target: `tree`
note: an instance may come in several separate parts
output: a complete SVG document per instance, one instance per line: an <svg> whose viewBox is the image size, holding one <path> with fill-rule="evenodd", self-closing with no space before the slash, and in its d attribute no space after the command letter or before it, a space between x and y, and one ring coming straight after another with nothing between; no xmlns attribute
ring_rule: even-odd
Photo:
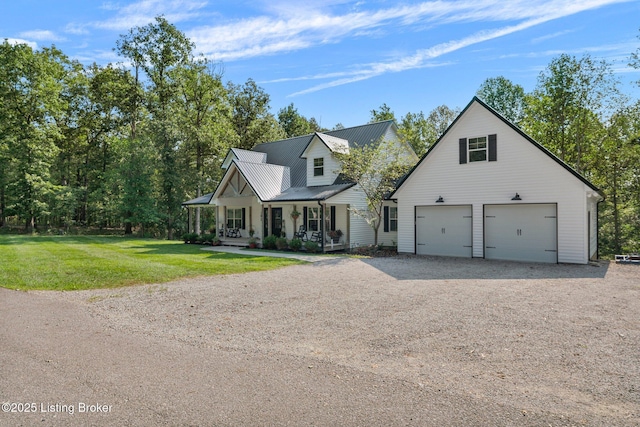
<svg viewBox="0 0 640 427"><path fill-rule="evenodd" d="M425 118L424 113L421 111L416 114L410 112L403 116L398 126L399 133L406 142L409 143L417 155L421 157L425 154L430 146L437 138L437 133L434 124L430 122Z"/></svg>
<svg viewBox="0 0 640 427"><path fill-rule="evenodd" d="M57 153L56 141L61 137L57 123L64 108L62 96L63 84L70 62L60 51L54 48L45 48L36 52L24 44L11 45L6 40L0 47L0 93L2 97L2 140L3 163L11 165L11 172L5 171L0 178L3 182L2 198L5 198L3 212L10 211L24 221L26 230L33 230L38 219L48 214L50 206L46 203L53 191L50 179L50 168Z"/></svg>
<svg viewBox="0 0 640 427"><path fill-rule="evenodd" d="M378 245L378 235L379 227L382 222L383 206L386 197L394 190L399 179L404 176L417 160L414 154L409 152L400 145L385 141L379 141L375 143L351 149L348 153L335 153L341 164L341 172L345 179L357 184L357 191L362 191L366 199L367 208L352 207L351 211L365 220L374 229L374 244Z"/></svg>
<svg viewBox="0 0 640 427"><path fill-rule="evenodd" d="M233 116L232 121L236 132L239 138L239 143L238 148L251 149L257 144L262 142L278 140L286 137L285 133L281 126L275 118L269 111L270 96L251 79L248 79L244 85L235 85L230 83L228 87L231 97L231 103L233 111Z"/></svg>
<svg viewBox="0 0 640 427"><path fill-rule="evenodd" d="M536 89L528 98L526 105L526 113L521 125L525 131L539 141L579 172L583 173L589 170L589 162L594 162L596 142L602 138L598 133L611 105L618 96L617 81L613 75L610 65L603 61L596 61L587 55L580 59L564 54L553 60L545 71L541 72Z"/></svg>
<svg viewBox="0 0 640 427"><path fill-rule="evenodd" d="M389 120L395 120L395 116L393 112L387 104L383 103L378 111L374 109L370 111L371 115L370 123Z"/></svg>
<svg viewBox="0 0 640 427"><path fill-rule="evenodd" d="M525 102L525 92L522 86L513 83L509 80L502 76L494 78L489 78L485 80L477 91L476 95L496 111L513 123L519 126L524 116Z"/></svg>
<svg viewBox="0 0 640 427"><path fill-rule="evenodd" d="M640 219L640 103L633 106L622 106L609 120L606 127L606 133L598 151L600 160L596 166L595 175L596 182L606 191L607 197L604 204L604 209L600 212L602 233L601 246L601 252L607 254L616 254L627 253L636 251L640 242L640 230L637 226Z"/></svg>
<svg viewBox="0 0 640 427"><path fill-rule="evenodd" d="M221 81L221 75L216 70L214 64L203 58L192 60L189 64L175 69L171 76L179 83L179 90L174 102L175 115L180 123L179 130L181 138L180 151L184 164L186 187L190 189L196 188L196 198L201 196L203 187L217 182L220 177L220 163L229 148L236 145L237 138L231 120L231 107L227 92ZM196 208L195 231L200 234L200 207Z"/></svg>
<svg viewBox="0 0 640 427"><path fill-rule="evenodd" d="M169 112L169 105L177 90L176 82L170 78L170 72L173 68L185 65L190 59L194 44L181 32L163 17L158 15L154 22L144 27L135 27L126 35L122 35L117 44L119 53L128 58L145 72L150 81L149 95L147 99L147 107L152 115L150 130L160 157L158 172L161 189L161 198L168 238L173 239L174 224L180 205L180 174L176 171L177 164L176 155L178 139L177 124Z"/></svg>
<svg viewBox="0 0 640 427"><path fill-rule="evenodd" d="M293 103L290 104L290 105L279 110L278 115L278 121L285 133L287 138L309 134L314 132L321 131L320 127L317 123L314 118L308 119L299 114Z"/></svg>
<svg viewBox="0 0 640 427"><path fill-rule="evenodd" d="M160 216L156 203L158 194L154 190L154 168L158 158L152 144L138 138L134 139L122 139L115 145L120 154L115 176L119 180L116 181L118 198L118 206L120 214L127 223L140 226L141 235L145 236L145 230L151 226L157 224Z"/></svg>

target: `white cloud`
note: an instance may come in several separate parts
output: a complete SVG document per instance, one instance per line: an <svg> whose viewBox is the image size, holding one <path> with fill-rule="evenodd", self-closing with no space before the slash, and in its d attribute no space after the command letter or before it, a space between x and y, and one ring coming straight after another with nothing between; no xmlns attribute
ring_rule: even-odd
<svg viewBox="0 0 640 427"><path fill-rule="evenodd" d="M52 41L54 42L59 41L63 41L66 39L57 35L53 32L49 30L32 30L28 31L20 32L19 36L24 38L29 39L40 41Z"/></svg>
<svg viewBox="0 0 640 427"><path fill-rule="evenodd" d="M485 6L495 7L496 2L491 1L477 2L469 3L470 9L456 17L452 16L445 20L449 22L456 19L461 20L496 20L495 16L500 16L500 21L507 17L511 20L529 18L520 23L495 29L482 30L461 39L438 44L428 48L418 50L414 54L391 61L370 64L359 70L352 72L351 77L345 77L325 83L292 94L289 96L296 96L371 78L389 73L395 73L417 68L430 66L429 61L444 55L473 45L521 31L540 24L589 9L601 7L606 4L617 3L626 0L587 0L582 2L568 1L550 1L536 7L525 7L526 2L509 2L506 11L497 15L497 9L490 14ZM467 3L460 3L456 6L464 5ZM491 14L495 18L490 18Z"/></svg>
<svg viewBox="0 0 640 427"><path fill-rule="evenodd" d="M22 39L12 38L4 38L3 41L5 40L10 44L14 45L21 44L25 44L29 46L33 49L37 49L37 43L30 41Z"/></svg>
<svg viewBox="0 0 640 427"><path fill-rule="evenodd" d="M197 17L200 10L207 5L207 1L189 0L143 0L123 6L121 6L117 3L106 3L101 7L106 10L115 11L116 13L114 17L107 20L93 22L87 25L96 28L117 31L125 31L137 26L143 26L153 21L156 16L160 15L164 15L169 22L174 23L182 22ZM81 29L84 25L72 24Z"/></svg>
<svg viewBox="0 0 640 427"><path fill-rule="evenodd" d="M403 5L380 10L348 11L343 14L333 14L325 11L327 5L341 2L330 2L307 4L280 1L268 6L275 14L251 17L219 25L203 26L186 32L202 53L220 60L230 61L299 50L330 43L337 43L346 38L363 37L375 31L376 36L408 26L434 28L451 23L529 21L534 22L538 20L542 22L610 4L624 2L630 0L550 0L539 2L527 0L485 0L439 1L435 0L411 5Z"/></svg>

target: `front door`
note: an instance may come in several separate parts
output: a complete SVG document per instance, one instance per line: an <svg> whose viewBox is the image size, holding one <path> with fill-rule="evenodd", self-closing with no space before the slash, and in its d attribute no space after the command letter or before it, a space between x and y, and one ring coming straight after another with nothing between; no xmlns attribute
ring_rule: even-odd
<svg viewBox="0 0 640 427"><path fill-rule="evenodd" d="M282 208L271 208L271 234L280 237L282 232L283 225ZM269 212L269 208L264 208L264 222L263 220L264 228L264 236L268 236L268 230L267 225L269 220L268 216Z"/></svg>

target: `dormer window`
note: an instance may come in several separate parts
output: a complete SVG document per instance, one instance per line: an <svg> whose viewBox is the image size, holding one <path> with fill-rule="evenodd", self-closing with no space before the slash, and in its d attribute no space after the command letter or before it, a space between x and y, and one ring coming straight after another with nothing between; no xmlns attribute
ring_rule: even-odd
<svg viewBox="0 0 640 427"><path fill-rule="evenodd" d="M314 171L314 176L323 176L324 174L324 158L315 158L313 159Z"/></svg>

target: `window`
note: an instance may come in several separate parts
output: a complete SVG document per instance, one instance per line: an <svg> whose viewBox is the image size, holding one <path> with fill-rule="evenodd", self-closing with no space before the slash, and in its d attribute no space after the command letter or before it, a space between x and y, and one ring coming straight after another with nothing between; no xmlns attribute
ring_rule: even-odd
<svg viewBox="0 0 640 427"><path fill-rule="evenodd" d="M323 176L324 174L324 158L314 158L313 162L314 166L314 176Z"/></svg>
<svg viewBox="0 0 640 427"><path fill-rule="evenodd" d="M242 208L235 209L227 208L227 228L232 229L238 229L242 228Z"/></svg>
<svg viewBox="0 0 640 427"><path fill-rule="evenodd" d="M398 229L398 224L397 207L389 207L389 231L397 231Z"/></svg>
<svg viewBox="0 0 640 427"><path fill-rule="evenodd" d="M469 138L468 142L469 156L469 162L486 161L487 159L487 136L482 136L484 137Z"/></svg>
<svg viewBox="0 0 640 427"><path fill-rule="evenodd" d="M320 207L307 207L307 231L319 231L320 217Z"/></svg>

